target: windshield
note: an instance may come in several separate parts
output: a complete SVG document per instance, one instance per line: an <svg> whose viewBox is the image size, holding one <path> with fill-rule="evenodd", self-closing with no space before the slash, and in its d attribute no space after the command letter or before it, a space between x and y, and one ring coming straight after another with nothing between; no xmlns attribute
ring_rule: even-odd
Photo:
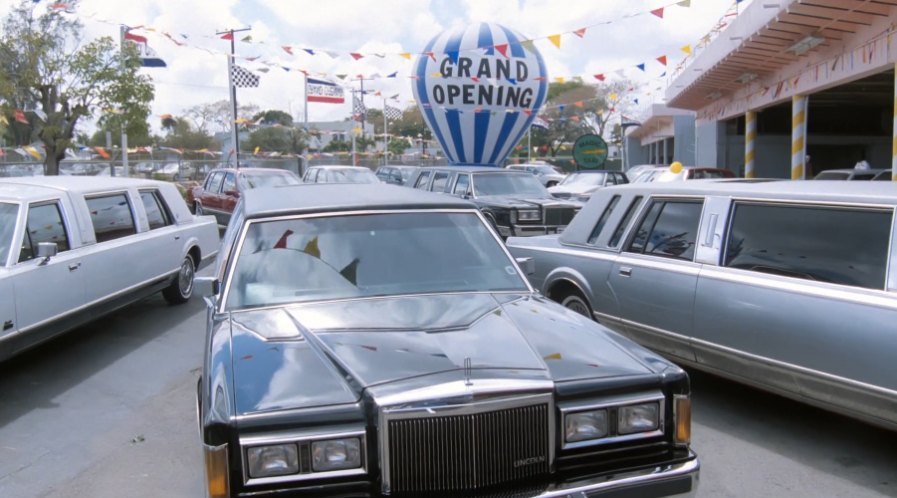
<svg viewBox="0 0 897 498"><path fill-rule="evenodd" d="M396 169L399 171L404 182L408 182L411 178L416 172L418 168L414 167L397 167Z"/></svg>
<svg viewBox="0 0 897 498"><path fill-rule="evenodd" d="M500 195L522 195L544 197L549 195L544 187L537 178L530 174L500 173L481 173L474 176L475 195L479 196Z"/></svg>
<svg viewBox="0 0 897 498"><path fill-rule="evenodd" d="M845 172L821 172L814 177L814 179L819 180L845 180L849 177L849 173Z"/></svg>
<svg viewBox="0 0 897 498"><path fill-rule="evenodd" d="M562 180L559 185L572 186L600 186L604 184L605 173L601 172L592 172L590 173L572 173Z"/></svg>
<svg viewBox="0 0 897 498"><path fill-rule="evenodd" d="M492 291L526 291L527 287L501 246L475 213L453 213L433 211L429 212L353 215L254 222L249 227L239 255L236 260L227 292L226 307L236 309L323 300L425 293Z"/></svg>
<svg viewBox="0 0 897 498"><path fill-rule="evenodd" d="M342 168L338 169L333 169L325 170L325 175L319 175L317 182L320 183L379 183L379 180L372 171L365 169L355 169Z"/></svg>
<svg viewBox="0 0 897 498"><path fill-rule="evenodd" d="M249 188L273 187L283 185L295 185L301 183L296 176L288 172L259 172L243 173L242 177Z"/></svg>
<svg viewBox="0 0 897 498"><path fill-rule="evenodd" d="M18 205L10 203L0 203L0 266L5 266L6 261L12 244L12 239L16 224L16 220L18 212Z"/></svg>

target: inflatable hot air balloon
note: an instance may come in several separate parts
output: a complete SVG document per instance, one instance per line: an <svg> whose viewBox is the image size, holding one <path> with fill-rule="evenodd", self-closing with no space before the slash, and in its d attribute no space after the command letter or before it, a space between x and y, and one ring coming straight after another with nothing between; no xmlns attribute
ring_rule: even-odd
<svg viewBox="0 0 897 498"><path fill-rule="evenodd" d="M433 38L415 62L413 92L426 122L441 145L450 163L456 165L484 165L497 166L502 163L529 127L545 100L548 86L544 61L532 43L522 44L526 39L515 32L498 24L480 23L445 31Z"/></svg>

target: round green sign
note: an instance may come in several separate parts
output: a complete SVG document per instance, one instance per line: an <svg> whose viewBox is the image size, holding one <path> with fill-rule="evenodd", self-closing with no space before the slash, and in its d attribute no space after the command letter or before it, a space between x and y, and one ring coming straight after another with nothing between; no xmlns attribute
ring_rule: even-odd
<svg viewBox="0 0 897 498"><path fill-rule="evenodd" d="M608 155L608 146L604 139L598 135L592 134L581 135L575 142L573 149L573 157L576 162L578 169L597 169L603 167Z"/></svg>

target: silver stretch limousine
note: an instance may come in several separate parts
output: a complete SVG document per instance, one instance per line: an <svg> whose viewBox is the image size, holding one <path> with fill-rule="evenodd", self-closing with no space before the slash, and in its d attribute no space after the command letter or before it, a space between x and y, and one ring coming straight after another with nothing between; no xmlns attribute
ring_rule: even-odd
<svg viewBox="0 0 897 498"><path fill-rule="evenodd" d="M595 319L678 362L892 429L897 429L897 268L897 239L894 214L897 203L897 185L890 182L804 182L723 180L614 187L599 191L560 236L508 239L508 247L513 256L535 258L535 273L529 277L532 284L550 298Z"/></svg>

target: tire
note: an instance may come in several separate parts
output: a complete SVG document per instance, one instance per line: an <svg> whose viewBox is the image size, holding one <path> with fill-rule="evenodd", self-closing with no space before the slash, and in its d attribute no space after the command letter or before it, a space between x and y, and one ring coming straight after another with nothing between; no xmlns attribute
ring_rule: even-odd
<svg viewBox="0 0 897 498"><path fill-rule="evenodd" d="M204 212L202 207L200 203L196 202L194 204L194 214L197 216L203 216Z"/></svg>
<svg viewBox="0 0 897 498"><path fill-rule="evenodd" d="M584 298L578 293L570 293L565 296L559 301L561 305L570 310L591 319L593 319L591 308Z"/></svg>
<svg viewBox="0 0 897 498"><path fill-rule="evenodd" d="M163 297L169 304L174 305L186 303L192 296L194 287L195 265L192 257L188 254L184 259L176 277L169 287L162 291Z"/></svg>
<svg viewBox="0 0 897 498"><path fill-rule="evenodd" d="M557 185L559 183L555 181L550 181L545 185L547 189L548 188L553 187Z"/></svg>

